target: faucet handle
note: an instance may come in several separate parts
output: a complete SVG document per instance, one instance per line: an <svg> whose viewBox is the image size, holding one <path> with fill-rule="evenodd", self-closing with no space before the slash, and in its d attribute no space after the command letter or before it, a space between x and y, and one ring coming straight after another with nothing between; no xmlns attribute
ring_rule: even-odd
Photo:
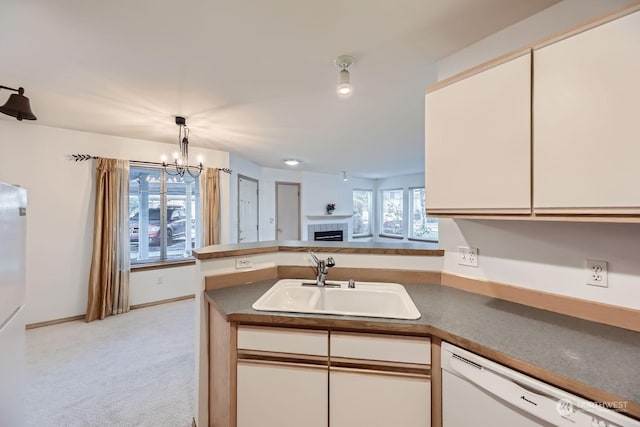
<svg viewBox="0 0 640 427"><path fill-rule="evenodd" d="M327 267L331 267L335 266L335 261L333 257L328 257L327 262Z"/></svg>
<svg viewBox="0 0 640 427"><path fill-rule="evenodd" d="M320 260L317 257L310 249L308 252L311 256L316 264L319 263Z"/></svg>

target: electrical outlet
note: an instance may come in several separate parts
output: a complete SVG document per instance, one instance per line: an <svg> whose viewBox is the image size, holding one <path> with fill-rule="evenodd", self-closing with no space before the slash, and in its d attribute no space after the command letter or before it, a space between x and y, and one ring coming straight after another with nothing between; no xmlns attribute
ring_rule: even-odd
<svg viewBox="0 0 640 427"><path fill-rule="evenodd" d="M609 264L605 261L590 260L586 260L585 264L586 266L587 279L586 284L603 287L608 287L608 270L607 265Z"/></svg>
<svg viewBox="0 0 640 427"><path fill-rule="evenodd" d="M158 276L156 284L158 285L162 285L163 283L163 276Z"/></svg>
<svg viewBox="0 0 640 427"><path fill-rule="evenodd" d="M458 246L458 264L461 265L474 267L478 267L478 249L472 247Z"/></svg>
<svg viewBox="0 0 640 427"><path fill-rule="evenodd" d="M250 259L248 258L236 258L236 269L241 269L250 268L252 267L252 263Z"/></svg>

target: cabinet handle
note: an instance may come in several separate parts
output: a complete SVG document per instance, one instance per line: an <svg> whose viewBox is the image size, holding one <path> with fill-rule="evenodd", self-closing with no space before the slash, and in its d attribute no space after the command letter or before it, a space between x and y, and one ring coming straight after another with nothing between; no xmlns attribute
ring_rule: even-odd
<svg viewBox="0 0 640 427"><path fill-rule="evenodd" d="M385 371L369 369L348 368L336 367L331 366L329 370L332 372L357 373L362 374L373 374L385 376L398 377L404 377L421 379L428 380L431 378L431 375L425 374L421 374L405 372L391 371Z"/></svg>
<svg viewBox="0 0 640 427"><path fill-rule="evenodd" d="M246 364L262 365L275 366L292 367L305 368L310 368L322 370L327 370L329 366L325 365L317 365L304 363L288 362L275 361L265 360L245 359L241 359L237 361L237 365Z"/></svg>

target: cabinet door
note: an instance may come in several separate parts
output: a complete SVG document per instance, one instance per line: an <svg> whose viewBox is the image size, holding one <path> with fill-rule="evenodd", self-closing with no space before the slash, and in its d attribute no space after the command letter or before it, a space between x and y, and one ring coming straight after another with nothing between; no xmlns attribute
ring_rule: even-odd
<svg viewBox="0 0 640 427"><path fill-rule="evenodd" d="M638 113L640 106L640 56L637 51L640 38L640 11L572 36L534 51L534 144L534 209L536 213L640 214L640 168L638 164L640 157L640 126Z"/></svg>
<svg viewBox="0 0 640 427"><path fill-rule="evenodd" d="M329 415L331 427L387 427L391 426L414 427L428 427L431 423L431 405L430 382L428 377L417 375L337 368L331 368L330 373L329 386L330 394Z"/></svg>
<svg viewBox="0 0 640 427"><path fill-rule="evenodd" d="M328 427L328 372L326 366L319 366L283 363L240 360L237 366L237 427Z"/></svg>
<svg viewBox="0 0 640 427"><path fill-rule="evenodd" d="M426 94L425 146L426 204L428 213L466 213L525 214L531 211L531 55L529 50L525 54L433 91Z"/></svg>

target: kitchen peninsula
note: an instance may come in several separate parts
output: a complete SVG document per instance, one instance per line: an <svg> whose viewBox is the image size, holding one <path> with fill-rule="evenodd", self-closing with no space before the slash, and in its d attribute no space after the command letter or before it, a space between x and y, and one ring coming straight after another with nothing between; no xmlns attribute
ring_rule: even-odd
<svg viewBox="0 0 640 427"><path fill-rule="evenodd" d="M303 330L399 337L423 338L432 346L427 371L431 386L431 424L437 426L441 419L439 349L442 341L450 342L563 389L597 402L620 402L626 415L640 419L640 332L603 324L441 285L443 252L434 245L406 244L380 244L328 242L262 242L257 244L226 245L199 249L196 255L204 292L199 297L199 323L200 327L198 425L236 425L236 365L238 361L238 328L259 326L294 331ZM311 249L319 255L335 257L336 266L329 271L329 280L383 281L403 284L421 313L421 318L413 321L345 316L258 312L250 306L280 278L314 279L315 270L307 251Z"/></svg>

